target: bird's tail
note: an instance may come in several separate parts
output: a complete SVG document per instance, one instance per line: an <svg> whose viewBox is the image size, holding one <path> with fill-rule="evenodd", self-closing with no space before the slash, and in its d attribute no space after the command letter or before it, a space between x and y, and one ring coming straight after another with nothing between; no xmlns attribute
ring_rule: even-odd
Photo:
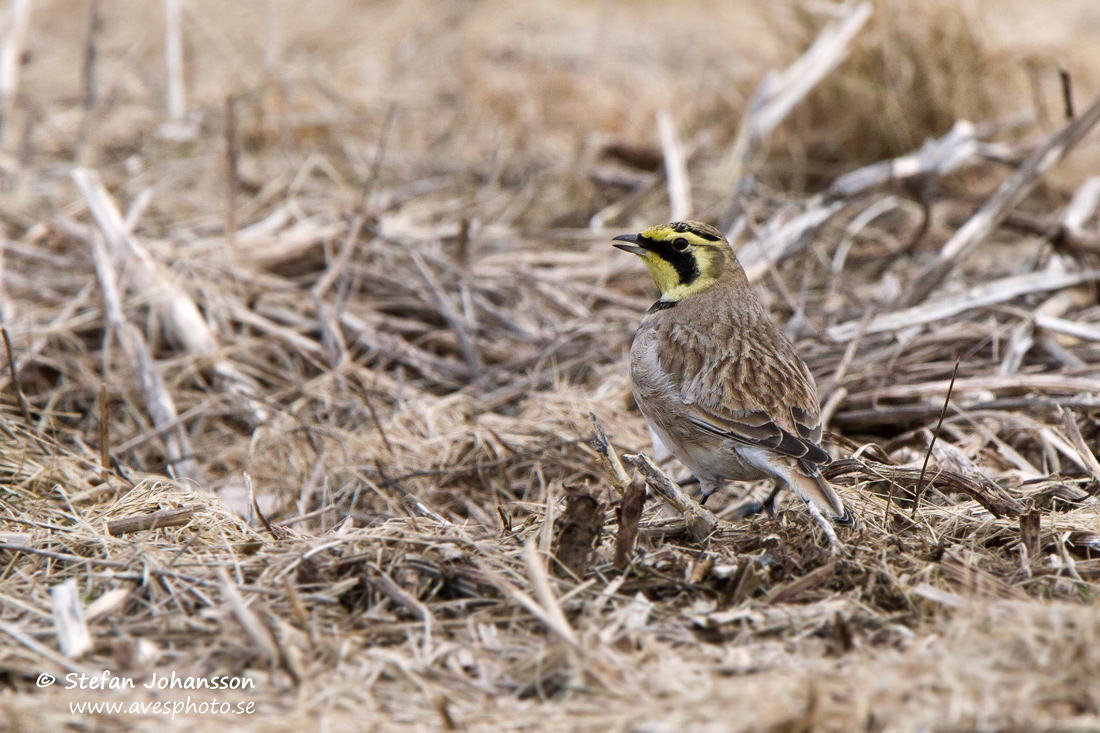
<svg viewBox="0 0 1100 733"><path fill-rule="evenodd" d="M799 464L792 469L786 477L789 488L806 502L811 502L821 510L824 514L835 522L842 524L847 524L851 522L851 516L831 485L820 473L816 467Z"/></svg>

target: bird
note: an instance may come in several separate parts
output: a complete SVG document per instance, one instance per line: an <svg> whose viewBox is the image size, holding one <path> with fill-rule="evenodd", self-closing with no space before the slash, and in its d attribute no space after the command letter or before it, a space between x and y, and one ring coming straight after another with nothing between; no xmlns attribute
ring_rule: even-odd
<svg viewBox="0 0 1100 733"><path fill-rule="evenodd" d="M785 487L800 498L834 543L836 537L828 521L849 526L855 520L820 470L832 460L820 444L822 431L819 402L814 380L806 365L760 302L727 240L714 226L694 221L678 221L615 237L613 246L640 257L661 292L641 321L630 348L630 390L653 435L698 478L704 502L728 480L751 481L776 478L776 487L763 506L773 518L776 493Z"/></svg>

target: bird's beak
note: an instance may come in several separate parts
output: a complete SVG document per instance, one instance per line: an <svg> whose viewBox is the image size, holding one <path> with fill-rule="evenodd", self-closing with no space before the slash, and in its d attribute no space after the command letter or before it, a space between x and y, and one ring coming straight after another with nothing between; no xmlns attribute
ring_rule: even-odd
<svg viewBox="0 0 1100 733"><path fill-rule="evenodd" d="M624 234L613 238L614 241L628 242L632 244L614 244L613 246L624 251L641 256L647 255L647 251L644 247L636 246L639 240L639 234Z"/></svg>

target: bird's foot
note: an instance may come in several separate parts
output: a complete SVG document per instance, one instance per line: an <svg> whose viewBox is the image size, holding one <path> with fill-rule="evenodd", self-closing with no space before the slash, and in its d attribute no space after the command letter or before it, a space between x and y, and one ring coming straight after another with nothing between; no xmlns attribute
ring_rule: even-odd
<svg viewBox="0 0 1100 733"><path fill-rule="evenodd" d="M824 532L828 540L830 554L835 556L840 553L841 545L834 528L831 522L823 516L819 509L811 502L806 502L806 505L811 515Z"/></svg>
<svg viewBox="0 0 1100 733"><path fill-rule="evenodd" d="M710 480L698 478L693 476L692 478L698 481L701 494L700 505L705 506L710 496L716 493L722 488L723 482L720 480Z"/></svg>
<svg viewBox="0 0 1100 733"><path fill-rule="evenodd" d="M769 494L763 502L762 507L767 513L770 519L775 520L776 518L776 503L778 495L780 491L780 487L776 486Z"/></svg>
<svg viewBox="0 0 1100 733"><path fill-rule="evenodd" d="M833 522L838 525L848 528L853 529L858 527L858 521L855 515L849 510L845 508L845 512L843 516L834 519Z"/></svg>

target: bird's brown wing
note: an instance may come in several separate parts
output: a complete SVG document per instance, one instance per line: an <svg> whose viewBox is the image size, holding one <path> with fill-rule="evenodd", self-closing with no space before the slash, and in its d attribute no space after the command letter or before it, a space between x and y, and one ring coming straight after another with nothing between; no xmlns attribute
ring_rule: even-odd
<svg viewBox="0 0 1100 733"><path fill-rule="evenodd" d="M749 328L713 322L699 326L669 324L663 338L659 338L657 358L662 371L680 394L688 419L701 429L744 445L757 446L814 465L827 464L831 459L817 444L821 434L818 402L812 378L790 344L771 323L756 322Z"/></svg>

